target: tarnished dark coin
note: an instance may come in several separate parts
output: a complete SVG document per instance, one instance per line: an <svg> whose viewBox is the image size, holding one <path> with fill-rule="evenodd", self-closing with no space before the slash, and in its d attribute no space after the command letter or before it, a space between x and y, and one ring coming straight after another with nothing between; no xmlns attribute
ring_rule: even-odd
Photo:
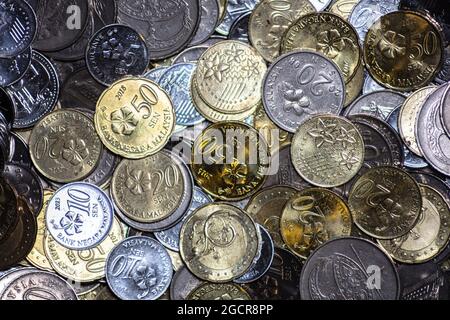
<svg viewBox="0 0 450 320"><path fill-rule="evenodd" d="M56 104L59 94L59 80L55 69L51 62L43 55L33 50L31 64L23 78L17 83L12 85L7 88L8 93L13 97L16 107L16 116L13 127L16 129L21 129L31 127L46 115L52 111Z"/></svg>
<svg viewBox="0 0 450 320"><path fill-rule="evenodd" d="M0 86L5 87L10 85L16 82L22 78L27 70L31 63L31 47L19 54L13 58L0 58Z"/></svg>
<svg viewBox="0 0 450 320"><path fill-rule="evenodd" d="M0 112L5 125L8 127L6 128L11 128L13 125L16 119L16 106L15 102L12 98L11 94L7 92L7 91L0 87Z"/></svg>
<svg viewBox="0 0 450 320"><path fill-rule="evenodd" d="M86 52L86 58L88 70L97 81L107 86L126 76L138 76L144 73L149 63L149 54L146 43L139 33L132 28L124 25L114 24L105 27L98 31L90 40Z"/></svg>
<svg viewBox="0 0 450 320"><path fill-rule="evenodd" d="M16 227L19 221L18 210L18 201L16 193L9 184L2 178L0 178L0 243L1 243L8 239L11 233Z"/></svg>
<svg viewBox="0 0 450 320"><path fill-rule="evenodd" d="M89 15L88 0L39 0L36 12L38 25L37 34L33 44L33 48L40 51L57 51L69 47L82 36L84 31L87 26Z"/></svg>
<svg viewBox="0 0 450 320"><path fill-rule="evenodd" d="M14 187L20 197L24 199L32 211L33 214L37 217L42 209L43 203L43 188L37 175L31 169L14 164L7 164L4 169L3 175L7 182Z"/></svg>
<svg viewBox="0 0 450 320"><path fill-rule="evenodd" d="M218 0L199 0L200 4L200 22L198 26L197 30L189 44L191 46L195 46L200 44L209 38L213 34L218 23L220 18L219 13L219 5Z"/></svg>
<svg viewBox="0 0 450 320"><path fill-rule="evenodd" d="M20 136L15 133L11 133L10 149L9 154L8 162L13 164L17 164L28 168L32 168L32 161L29 153L29 149L27 144Z"/></svg>
<svg viewBox="0 0 450 320"><path fill-rule="evenodd" d="M240 16L232 25L229 31L228 38L230 40L236 40L241 41L247 43L249 43L249 22L251 14L251 11Z"/></svg>
<svg viewBox="0 0 450 320"><path fill-rule="evenodd" d="M183 267L174 274L170 288L170 294L171 300L176 300L178 301L187 299L190 293L205 282L196 277L189 271L187 267Z"/></svg>
<svg viewBox="0 0 450 320"><path fill-rule="evenodd" d="M197 29L200 18L200 9L198 0L175 0L171 1L163 0L146 0L138 1L118 0L118 22L135 28L145 39L152 60L160 60L175 55L188 45Z"/></svg>
<svg viewBox="0 0 450 320"><path fill-rule="evenodd" d="M201 45L199 46L191 47L187 49L182 52L173 60L173 64L182 63L197 63L200 58L205 51L210 47L207 46Z"/></svg>

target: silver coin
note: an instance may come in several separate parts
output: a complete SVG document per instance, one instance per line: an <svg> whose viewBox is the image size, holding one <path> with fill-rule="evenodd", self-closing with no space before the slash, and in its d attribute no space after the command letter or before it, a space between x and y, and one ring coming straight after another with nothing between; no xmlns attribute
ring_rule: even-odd
<svg viewBox="0 0 450 320"><path fill-rule="evenodd" d="M30 272L37 271L38 271L38 269L31 267L32 268L26 267L15 267L8 270L0 272L0 296L1 296L10 283L19 277Z"/></svg>
<svg viewBox="0 0 450 320"><path fill-rule="evenodd" d="M323 11L328 8L332 1L333 0L310 0L310 3L315 7L316 11Z"/></svg>
<svg viewBox="0 0 450 320"><path fill-rule="evenodd" d="M319 53L304 51L295 51L281 56L270 67L265 77L263 85L263 104L268 115L273 122L282 129L291 133L295 133L301 124L318 114L331 114L338 115L343 108L345 100L345 81L336 64Z"/></svg>
<svg viewBox="0 0 450 320"><path fill-rule="evenodd" d="M164 247L156 240L146 237L133 237L124 240L115 247L108 256L106 264L106 276L107 282L110 288L116 296L123 300L155 300L162 296L169 287L173 274L171 258Z"/></svg>
<svg viewBox="0 0 450 320"><path fill-rule="evenodd" d="M65 280L53 273L42 271L31 271L14 279L4 290L0 298L2 300L78 300L76 293L73 289Z"/></svg>
<svg viewBox="0 0 450 320"><path fill-rule="evenodd" d="M419 148L424 157L431 166L439 172L450 177L450 139L446 134L440 116L440 104L443 96L449 84L439 86L434 92L432 92L428 97L422 106L417 118L416 127L416 137Z"/></svg>
<svg viewBox="0 0 450 320"><path fill-rule="evenodd" d="M172 228L154 233L155 237L159 241L167 248L174 251L178 252L179 250L180 233L184 222L194 211L202 206L212 202L213 200L198 187L194 187L193 200L190 207L188 211L181 221Z"/></svg>
<svg viewBox="0 0 450 320"><path fill-rule="evenodd" d="M101 154L99 162L97 166L94 170L88 177L83 180L84 182L96 185L100 187L105 186L111 178L116 168L120 162L121 158L110 151L106 148L102 148Z"/></svg>
<svg viewBox="0 0 450 320"><path fill-rule="evenodd" d="M274 257L274 244L272 239L270 235L266 229L259 225L258 225L261 236L261 252L257 260L247 272L242 276L233 282L240 283L248 283L256 281L263 277L268 271L272 265Z"/></svg>
<svg viewBox="0 0 450 320"><path fill-rule="evenodd" d="M187 267L184 266L178 270L173 276L172 282L170 286L170 294L171 300L179 301L187 299L191 292L197 288L205 282L196 277L189 271Z"/></svg>
<svg viewBox="0 0 450 320"><path fill-rule="evenodd" d="M251 12L254 8L261 0L248 0L244 1L240 0L228 0L227 9L226 7L227 12L225 17L221 24L217 27L216 31L220 34L227 36L229 33L231 27L236 20L242 15Z"/></svg>
<svg viewBox="0 0 450 320"><path fill-rule="evenodd" d="M172 64L183 63L197 63L200 58L205 51L210 47L202 45L201 46L197 46L188 48L182 52L174 59Z"/></svg>
<svg viewBox="0 0 450 320"><path fill-rule="evenodd" d="M240 16L233 24L230 29L228 36L229 41L230 40L236 40L241 41L245 43L249 43L249 30L248 32L249 26L249 22L251 14L251 12L250 12Z"/></svg>
<svg viewBox="0 0 450 320"><path fill-rule="evenodd" d="M448 137L450 137L450 85L448 85L440 103L440 107L441 121L444 129Z"/></svg>
<svg viewBox="0 0 450 320"><path fill-rule="evenodd" d="M10 147L8 162L14 164L18 164L28 168L32 168L32 162L27 143L16 133L12 132L11 134Z"/></svg>
<svg viewBox="0 0 450 320"><path fill-rule="evenodd" d="M363 45L366 35L370 27L382 16L399 9L400 0L392 0L388 1L382 0L361 0L353 9L349 17L349 21L357 31L361 45Z"/></svg>
<svg viewBox="0 0 450 320"><path fill-rule="evenodd" d="M189 45L190 46L194 46L198 45L208 39L214 32L217 25L219 21L219 4L217 0L199 0L201 13L200 16L200 22L196 32L194 36Z"/></svg>
<svg viewBox="0 0 450 320"><path fill-rule="evenodd" d="M393 110L400 106L402 106L406 99L405 96L397 92L389 90L384 90L380 91L377 91L366 94L360 97L349 107L345 110L344 115L347 116L359 114L364 114L372 116L381 120L386 121Z"/></svg>
<svg viewBox="0 0 450 320"><path fill-rule="evenodd" d="M197 111L191 96L190 90L192 77L196 69L196 65L192 63L181 63L179 64L175 64L167 69L165 73L160 78L158 82L160 85L170 96L174 106L176 117L176 123L180 126L193 126L204 121L205 120L201 114Z"/></svg>
<svg viewBox="0 0 450 320"><path fill-rule="evenodd" d="M54 67L48 59L40 53L33 51L31 64L27 71L21 80L7 88L8 93L13 97L16 105L16 118L13 127L16 129L22 129L30 127L37 123L42 118L53 110L57 102L59 94L59 83L58 76Z"/></svg>
<svg viewBox="0 0 450 320"><path fill-rule="evenodd" d="M417 169L424 168L428 166L428 165L423 158L417 156L411 152L407 146L403 143L404 165L405 167ZM398 134L399 132L398 121L401 108L401 106L393 110L389 116L387 122Z"/></svg>
<svg viewBox="0 0 450 320"><path fill-rule="evenodd" d="M151 70L144 74L144 78L151 80L157 83L162 75L167 71L168 67L162 66L164 67L158 67Z"/></svg>
<svg viewBox="0 0 450 320"><path fill-rule="evenodd" d="M91 249L97 246L107 237L112 225L114 214L113 206L109 198L99 187L83 182L77 182L66 185L58 190L49 202L47 207L45 220L47 229L56 242L69 249L78 250L86 250Z"/></svg>
<svg viewBox="0 0 450 320"><path fill-rule="evenodd" d="M31 63L31 47L26 50L13 58L0 58L0 86L5 87L15 83L21 79L25 74L29 67Z"/></svg>
<svg viewBox="0 0 450 320"><path fill-rule="evenodd" d="M364 94L373 93L371 92L386 90L386 88L382 86L371 77L369 73L366 73L365 79L363 87L363 94Z"/></svg>

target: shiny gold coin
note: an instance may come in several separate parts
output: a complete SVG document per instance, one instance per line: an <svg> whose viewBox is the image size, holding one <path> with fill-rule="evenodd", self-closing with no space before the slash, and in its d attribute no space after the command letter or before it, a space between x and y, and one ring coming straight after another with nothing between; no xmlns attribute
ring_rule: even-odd
<svg viewBox="0 0 450 320"><path fill-rule="evenodd" d="M46 234L44 241L45 252L54 270L62 276L73 281L84 283L96 281L105 277L105 270L106 260L109 254L116 245L124 239L124 235L119 221L116 217L113 222L112 227L108 235L102 243L93 249L81 251L70 250L57 243L49 233Z"/></svg>
<svg viewBox="0 0 450 320"><path fill-rule="evenodd" d="M200 279L212 282L222 283L231 281L243 275L251 266L258 252L259 245L258 230L250 216L238 208L224 203L216 203L201 207L190 216L183 225L180 235L180 252L184 262L190 271Z"/></svg>
<svg viewBox="0 0 450 320"><path fill-rule="evenodd" d="M220 113L233 114L237 114L245 112L253 108L260 103L262 98L261 91L262 84L267 68L264 60L254 48L242 42L230 40L220 42L212 46L200 57L196 71L193 77L195 80L196 91L200 98L210 107Z"/></svg>
<svg viewBox="0 0 450 320"><path fill-rule="evenodd" d="M281 235L280 223L283 210L287 203L297 192L299 191L293 188L284 186L276 186L262 190L252 197L245 209L245 210L255 221L257 223L263 226L270 234L275 245L281 248L285 248L286 246Z"/></svg>
<svg viewBox="0 0 450 320"><path fill-rule="evenodd" d="M336 194L328 190L319 188L310 188L302 191L292 197L287 203L283 211L281 222L281 233L284 241L291 251L303 259L307 259L312 252L321 245L328 241L339 237L350 236L352 227L352 220L350 211L344 200Z"/></svg>
<svg viewBox="0 0 450 320"><path fill-rule="evenodd" d="M361 51L358 41L358 36L354 28L347 22L340 17L331 13L323 12L306 15L301 18L290 27L283 37L281 48L281 53L287 53L299 49L309 49L323 54L337 64L343 75L347 84L355 75L361 62Z"/></svg>
<svg viewBox="0 0 450 320"><path fill-rule="evenodd" d="M358 97L363 89L365 77L365 70L364 65L365 64L361 63L357 70L357 71L355 75L346 85L346 93L344 107L347 107L351 105Z"/></svg>
<svg viewBox="0 0 450 320"><path fill-rule="evenodd" d="M393 239L398 238L410 232L417 223L422 207L422 197L418 184L409 174L402 170L395 167L382 167L371 168L355 182L350 192L349 201L349 206L351 210L355 224L363 231L367 234L377 239Z"/></svg>
<svg viewBox="0 0 450 320"><path fill-rule="evenodd" d="M248 33L250 41L256 49L266 61L273 62L280 54L281 39L290 26L300 18L308 14L316 12L314 6L307 0L285 0L281 1L267 0L263 0L255 7L250 17L248 28Z"/></svg>
<svg viewBox="0 0 450 320"><path fill-rule="evenodd" d="M358 4L360 0L335 0L331 5L329 9L330 12L339 16L345 20L349 20L348 19L354 7Z"/></svg>
<svg viewBox="0 0 450 320"><path fill-rule="evenodd" d="M192 292L189 295L187 300L205 300L209 301L218 300L226 301L239 300L252 300L250 296L243 288L236 284L231 283L225 284L220 284L206 283L197 288Z"/></svg>
<svg viewBox="0 0 450 320"><path fill-rule="evenodd" d="M218 199L230 201L238 201L249 197L257 192L262 186L265 180L269 167L270 159L267 144L255 129L246 124L238 122L222 122L210 126L198 137L193 146L192 158L192 162L191 166L193 175L198 185L208 193Z"/></svg>
<svg viewBox="0 0 450 320"><path fill-rule="evenodd" d="M335 116L321 115L313 118L307 121L300 126L293 139L291 150L292 161L295 168L299 175L311 184L321 187L334 187L342 185L346 183L356 176L364 163L365 147L363 139L357 128L347 119Z"/></svg>
<svg viewBox="0 0 450 320"><path fill-rule="evenodd" d="M450 210L448 205L440 194L433 189L421 184L420 188L422 195L423 208L418 221L412 230L403 236L392 240L379 240L379 244L396 260L403 263L422 263L430 260L439 254L446 246L450 237Z"/></svg>
<svg viewBox="0 0 450 320"><path fill-rule="evenodd" d="M50 190L44 190L43 199L43 206L37 218L37 222L38 228L37 237L33 249L27 257L27 261L37 268L46 271L54 271L45 253L44 244L44 240L46 232L47 232L45 220L45 214L48 204L50 200L54 195L54 191Z"/></svg>
<svg viewBox="0 0 450 320"><path fill-rule="evenodd" d="M29 143L31 158L37 170L45 177L53 181L60 183L67 183L82 180L88 176L96 167L100 159L102 147L101 142L95 130L92 120L81 112L67 109L53 112L42 119L34 128L30 137Z"/></svg>
<svg viewBox="0 0 450 320"><path fill-rule="evenodd" d="M411 94L404 103L400 111L398 123L400 134L407 147L415 154L419 156L424 157L423 156L417 143L415 131L416 127L417 117L423 104L427 98L436 88L435 86L429 86L418 90Z"/></svg>
<svg viewBox="0 0 450 320"><path fill-rule="evenodd" d="M369 72L376 81L387 87L395 90L408 92L418 89L431 82L441 67L443 55L443 40L440 32L430 20L418 13L407 11L396 11L383 16L369 28L364 44L364 59Z"/></svg>
<svg viewBox="0 0 450 320"><path fill-rule="evenodd" d="M159 152L167 143L175 129L175 115L171 99L165 91L152 81L142 78L126 78L115 83L101 95L98 101L95 117L95 127L104 145L112 152L128 159L141 159Z"/></svg>
<svg viewBox="0 0 450 320"><path fill-rule="evenodd" d="M176 163L169 152L162 151L156 154L140 160L124 160L120 163L115 172L111 184L111 193L115 204L122 213L132 220L144 223L151 223L161 221L173 214L179 207L183 199L185 191L185 185L182 172L177 162Z"/></svg>

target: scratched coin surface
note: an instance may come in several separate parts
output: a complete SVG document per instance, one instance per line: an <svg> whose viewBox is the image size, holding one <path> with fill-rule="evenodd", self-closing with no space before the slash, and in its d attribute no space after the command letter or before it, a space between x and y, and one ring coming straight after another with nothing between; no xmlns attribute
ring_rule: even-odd
<svg viewBox="0 0 450 320"><path fill-rule="evenodd" d="M422 196L417 182L408 174L402 170L394 167L377 167L369 170L356 181L351 190L349 198L349 205L354 221L359 228L372 237L379 239L391 239L398 238L405 235L416 225L422 210Z"/></svg>
<svg viewBox="0 0 450 320"><path fill-rule="evenodd" d="M358 44L358 37L354 28L347 22L340 17L331 13L324 12L314 13L304 16L295 22L286 32L283 38L281 46L281 52L285 53L299 49L307 49L321 53L336 63L342 73L346 83L348 83L354 77L361 62L361 50Z"/></svg>
<svg viewBox="0 0 450 320"><path fill-rule="evenodd" d="M264 58L267 62L273 62L279 56L280 52L281 41L285 31L300 18L305 15L316 11L313 5L308 0L292 0L284 1L262 0L255 8L252 12L249 23L249 38L252 44Z"/></svg>
<svg viewBox="0 0 450 320"><path fill-rule="evenodd" d="M115 295L123 300L155 300L162 296L169 287L173 273L171 260L169 255L162 245L156 240L146 237L138 236L140 237L132 237L124 240L113 249L108 257L106 265L106 277L108 285Z"/></svg>
<svg viewBox="0 0 450 320"><path fill-rule="evenodd" d="M344 200L336 194L325 189L311 188L299 192L292 197L286 204L283 210L280 225L282 237L288 248L297 255L306 260L314 250L328 241L339 237L350 236L352 227L352 219L350 211Z"/></svg>
<svg viewBox="0 0 450 320"><path fill-rule="evenodd" d="M315 186L326 187L334 187L342 185L349 181L356 175L363 165L364 160L365 148L363 139L357 128L349 120L335 116L326 116L324 115L315 117L302 124L293 139L291 151L292 160L295 168L301 177Z"/></svg>
<svg viewBox="0 0 450 320"><path fill-rule="evenodd" d="M314 252L304 265L301 276L300 287L300 292L302 300L398 300L400 292L399 277L393 262L378 246L366 240L355 238L342 238L329 241ZM375 286L370 277L376 271L380 272L380 286ZM353 280L348 282L349 278Z"/></svg>
<svg viewBox="0 0 450 320"><path fill-rule="evenodd" d="M238 301L252 300L249 294L242 288L238 285L230 283L224 284L220 284L208 283L204 284L197 288L189 295L188 300L194 300L221 301L240 300Z"/></svg>
<svg viewBox="0 0 450 320"><path fill-rule="evenodd" d="M440 69L443 57L443 41L440 32L434 24L418 13L410 11L399 11L386 14L371 26L367 34L364 44L364 59L369 72L376 81L391 89L408 92L422 87L432 81Z"/></svg>
<svg viewBox="0 0 450 320"><path fill-rule="evenodd" d="M300 125L314 116L320 114L331 114L338 115L343 108L345 99L345 82L336 64L319 53L303 51L295 51L281 56L273 63L265 77L263 85L263 104L268 115L274 123L282 129L291 133L295 133Z"/></svg>
<svg viewBox="0 0 450 320"><path fill-rule="evenodd" d="M180 248L181 255L189 270L200 279L217 283L228 282L242 276L251 266L258 252L259 244L258 230L254 222L244 211L225 203L215 203L200 208L187 219L181 231Z"/></svg>
<svg viewBox="0 0 450 320"><path fill-rule="evenodd" d="M107 195L99 188L90 184L79 182L66 185L58 190L49 202L46 212L46 225L47 229L56 242L68 249L77 250L88 250L97 247L108 235L112 227L114 214L113 206Z"/></svg>
<svg viewBox="0 0 450 320"><path fill-rule="evenodd" d="M154 154L161 150L168 141L175 127L175 115L171 99L163 89L152 81L142 78L128 78L115 83L103 93L98 102L95 117L95 125L97 133L105 146L114 153L129 159L141 159Z"/></svg>
<svg viewBox="0 0 450 320"><path fill-rule="evenodd" d="M417 223L411 231L402 237L390 240L385 240L379 241L380 245L396 260L405 263L423 263L432 259L442 251L449 241L450 233L449 229L450 219L450 210L448 205L438 191L425 185L420 185L423 201L423 208Z"/></svg>
<svg viewBox="0 0 450 320"><path fill-rule="evenodd" d="M78 111L66 109L53 112L44 118L34 127L29 141L31 158L37 170L45 177L53 181L61 183L67 183L77 181L86 177L93 171L99 162L102 148L102 144L95 131L93 122L89 117Z"/></svg>

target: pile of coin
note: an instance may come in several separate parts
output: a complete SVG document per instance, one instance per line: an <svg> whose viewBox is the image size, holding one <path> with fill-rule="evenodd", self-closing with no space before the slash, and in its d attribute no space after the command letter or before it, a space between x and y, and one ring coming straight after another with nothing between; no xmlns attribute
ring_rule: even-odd
<svg viewBox="0 0 450 320"><path fill-rule="evenodd" d="M363 0L0 0L3 28L0 45L0 300L160 300L267 300L450 299L450 20L447 1Z"/></svg>

